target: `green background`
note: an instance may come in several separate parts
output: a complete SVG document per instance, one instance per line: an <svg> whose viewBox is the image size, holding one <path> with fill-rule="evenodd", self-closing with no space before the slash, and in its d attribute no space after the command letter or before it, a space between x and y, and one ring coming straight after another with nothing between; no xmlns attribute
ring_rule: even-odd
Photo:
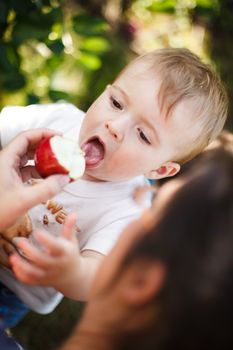
<svg viewBox="0 0 233 350"><path fill-rule="evenodd" d="M0 0L0 108L8 104L23 105L34 103L45 103L66 100L73 103L83 110L87 109L95 98L101 93L106 85L113 80L122 67L132 58L149 50L166 46L187 47L201 56L204 60L212 65L221 75L228 88L231 103L230 116L232 112L233 56L232 36L233 32L233 2L229 0L126 0L84 0L80 1L50 0ZM232 120L228 119L228 126L233 129Z"/></svg>

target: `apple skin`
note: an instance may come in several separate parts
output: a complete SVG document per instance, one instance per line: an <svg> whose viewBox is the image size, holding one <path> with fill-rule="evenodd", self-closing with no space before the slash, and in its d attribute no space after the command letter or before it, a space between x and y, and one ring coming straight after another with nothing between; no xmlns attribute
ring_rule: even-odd
<svg viewBox="0 0 233 350"><path fill-rule="evenodd" d="M35 166L38 172L42 178L45 178L51 175L58 174L60 174L69 175L69 171L61 165L60 164L52 150L51 146L50 141L53 136L50 137L42 139L37 148L35 154Z"/></svg>

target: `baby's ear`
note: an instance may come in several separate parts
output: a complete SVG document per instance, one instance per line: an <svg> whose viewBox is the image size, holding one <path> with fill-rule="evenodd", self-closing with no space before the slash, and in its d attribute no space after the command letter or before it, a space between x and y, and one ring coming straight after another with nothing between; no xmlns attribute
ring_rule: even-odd
<svg viewBox="0 0 233 350"><path fill-rule="evenodd" d="M173 176L178 173L180 169L180 165L178 163L169 161L170 162L165 163L157 169L149 171L145 176L150 179L160 179Z"/></svg>

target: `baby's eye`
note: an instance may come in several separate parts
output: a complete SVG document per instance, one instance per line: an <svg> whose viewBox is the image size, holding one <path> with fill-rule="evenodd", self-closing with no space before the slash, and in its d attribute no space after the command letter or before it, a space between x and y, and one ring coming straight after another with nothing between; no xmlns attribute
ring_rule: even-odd
<svg viewBox="0 0 233 350"><path fill-rule="evenodd" d="M149 145L151 145L151 143L143 131L139 128L138 127L138 132L140 137L143 141L144 142L148 144Z"/></svg>
<svg viewBox="0 0 233 350"><path fill-rule="evenodd" d="M111 103L114 108L121 110L123 110L123 107L120 102L115 99L114 97L110 96Z"/></svg>

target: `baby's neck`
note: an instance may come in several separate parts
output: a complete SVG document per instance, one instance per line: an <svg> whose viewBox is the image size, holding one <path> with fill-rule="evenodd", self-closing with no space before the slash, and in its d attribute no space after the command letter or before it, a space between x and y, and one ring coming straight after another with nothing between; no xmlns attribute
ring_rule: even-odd
<svg viewBox="0 0 233 350"><path fill-rule="evenodd" d="M85 174L80 178L83 180L94 182L105 182L107 181L101 180L99 179L86 174Z"/></svg>

